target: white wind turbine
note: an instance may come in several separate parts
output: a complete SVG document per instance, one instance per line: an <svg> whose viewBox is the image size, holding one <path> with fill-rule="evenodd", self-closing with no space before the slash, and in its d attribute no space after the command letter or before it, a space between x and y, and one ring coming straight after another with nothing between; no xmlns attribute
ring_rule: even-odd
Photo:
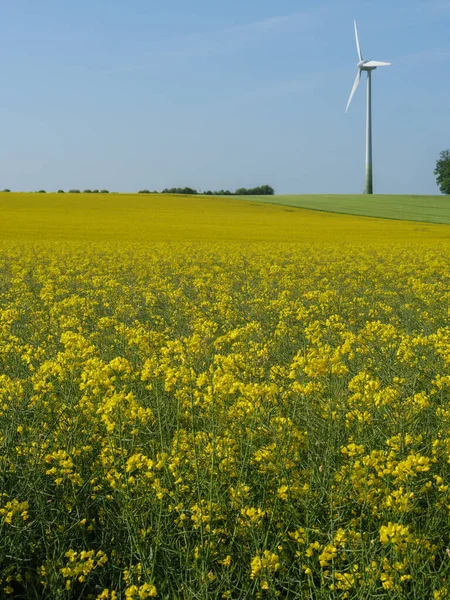
<svg viewBox="0 0 450 600"><path fill-rule="evenodd" d="M371 87L371 72L378 67L384 66L388 66L392 63L369 60L364 62L362 55L359 42L356 21L354 21L354 26L357 50L359 59L358 65L358 71L350 94L345 113L347 111L361 78L362 71L367 72L367 94L366 117L366 163L365 186L365 194L373 194L372 159L372 132Z"/></svg>

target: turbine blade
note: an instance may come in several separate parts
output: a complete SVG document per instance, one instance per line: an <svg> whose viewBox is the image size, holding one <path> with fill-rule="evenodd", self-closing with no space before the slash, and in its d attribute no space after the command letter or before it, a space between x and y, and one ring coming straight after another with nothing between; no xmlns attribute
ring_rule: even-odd
<svg viewBox="0 0 450 600"><path fill-rule="evenodd" d="M358 33L357 29L356 20L354 22L354 27L356 43L359 60L361 61L363 60L359 42Z"/></svg>
<svg viewBox="0 0 450 600"><path fill-rule="evenodd" d="M345 112L347 113L349 107L354 94L357 88L361 78L361 72L358 68L358 70L348 101Z"/></svg>
<svg viewBox="0 0 450 600"><path fill-rule="evenodd" d="M389 66L392 64L388 62L376 61L371 60L366 62L365 62L363 66L366 67L374 67Z"/></svg>

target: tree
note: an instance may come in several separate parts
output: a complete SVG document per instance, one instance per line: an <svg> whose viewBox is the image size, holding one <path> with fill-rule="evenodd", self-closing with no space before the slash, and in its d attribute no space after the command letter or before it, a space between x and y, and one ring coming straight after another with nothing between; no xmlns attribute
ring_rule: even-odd
<svg viewBox="0 0 450 600"><path fill-rule="evenodd" d="M64 190L60 189L59 190L58 188L57 193L64 193Z"/></svg>
<svg viewBox="0 0 450 600"><path fill-rule="evenodd" d="M6 188L2 191L5 192L10 192L11 190L7 188Z"/></svg>
<svg viewBox="0 0 450 600"><path fill-rule="evenodd" d="M263 185L253 188L240 188L235 191L235 195L273 195L275 191L272 187L266 184L267 185Z"/></svg>
<svg viewBox="0 0 450 600"><path fill-rule="evenodd" d="M450 194L450 150L447 149L441 152L439 158L436 163L436 167L434 171L434 175L436 176L436 182L440 189L441 193L446 194Z"/></svg>
<svg viewBox="0 0 450 600"><path fill-rule="evenodd" d="M183 188L167 188L163 189L161 193L166 194L198 194L197 190L194 189L189 187L185 187Z"/></svg>
<svg viewBox="0 0 450 600"><path fill-rule="evenodd" d="M262 195L274 195L275 191L274 188L269 185L265 184L266 185L259 186L259 188L255 188L258 190L257 194Z"/></svg>
<svg viewBox="0 0 450 600"><path fill-rule="evenodd" d="M109 192L110 191L106 189L102 189L101 191L100 189L100 193L104 194L108 194Z"/></svg>

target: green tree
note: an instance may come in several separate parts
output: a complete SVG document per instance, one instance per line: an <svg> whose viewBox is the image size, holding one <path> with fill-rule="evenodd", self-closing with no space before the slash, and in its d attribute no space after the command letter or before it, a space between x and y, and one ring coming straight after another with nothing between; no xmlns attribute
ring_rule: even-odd
<svg viewBox="0 0 450 600"><path fill-rule="evenodd" d="M198 194L197 190L189 187L180 188L182 187L178 188L167 188L163 189L161 193L168 194Z"/></svg>
<svg viewBox="0 0 450 600"><path fill-rule="evenodd" d="M256 192L260 195L274 195L275 191L273 187L269 185L265 184L266 185L258 186L260 187L255 189L259 190Z"/></svg>
<svg viewBox="0 0 450 600"><path fill-rule="evenodd" d="M446 194L450 194L450 150L447 149L441 152L438 159L436 163L436 167L434 171L434 175L436 176L436 182L440 189L441 193Z"/></svg>
<svg viewBox="0 0 450 600"><path fill-rule="evenodd" d="M266 184L253 188L239 188L235 191L235 195L274 195L274 188Z"/></svg>

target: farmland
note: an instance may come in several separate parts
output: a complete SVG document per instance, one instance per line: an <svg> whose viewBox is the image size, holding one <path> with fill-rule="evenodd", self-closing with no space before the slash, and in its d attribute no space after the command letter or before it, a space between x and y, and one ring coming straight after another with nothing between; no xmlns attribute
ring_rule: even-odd
<svg viewBox="0 0 450 600"><path fill-rule="evenodd" d="M383 218L438 223L450 224L450 203L448 197L444 196L373 195L279 195L270 197L266 196L253 197L252 201L257 201L265 203L273 203L286 206L346 214ZM241 196L242 201L249 198L245 196Z"/></svg>
<svg viewBox="0 0 450 600"><path fill-rule="evenodd" d="M450 239L449 227L400 221L360 218L348 215L330 213L262 202L260 197L250 200L218 197L122 194L121 195L0 193L1 240L16 240L20 243L34 241L74 241L82 242L117 241L146 243L174 241L206 241L257 242L261 241L307 243L326 241L360 243L392 243L396 241L415 243L433 242ZM379 213L386 216L389 211L385 207L379 209ZM285 197L274 197L276 202ZM408 212L404 217L413 218Z"/></svg>
<svg viewBox="0 0 450 600"><path fill-rule="evenodd" d="M450 373L450 226L366 218L230 199L200 197L0 194L0 596L16 598L72 599L219 598L413 598L441 600L449 597Z"/></svg>

